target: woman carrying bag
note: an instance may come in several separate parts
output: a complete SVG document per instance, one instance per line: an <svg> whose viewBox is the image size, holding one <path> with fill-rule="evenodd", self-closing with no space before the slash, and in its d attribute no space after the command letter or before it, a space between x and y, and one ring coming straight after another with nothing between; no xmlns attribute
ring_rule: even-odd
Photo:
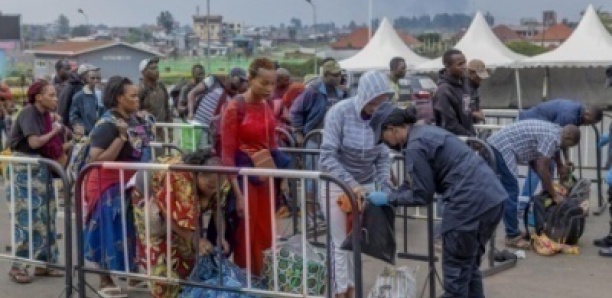
<svg viewBox="0 0 612 298"><path fill-rule="evenodd" d="M267 101L274 91L276 79L276 73L273 62L266 58L257 58L251 64L248 71L249 75L249 88L245 93L230 100L222 112L221 129L222 157L224 165L232 167L281 168L286 168L290 160L278 151L278 146L275 140L275 124L274 114ZM263 252L272 246L273 228L271 218L271 196L269 183L273 183L270 177L249 177L247 185L243 185L243 180L236 177L231 177L232 186L236 197L236 210L241 218L244 214L245 200L249 201L248 224L243 218L240 222L235 236L236 240L236 246L234 259L237 265L243 268L247 268L247 256L250 255L251 265L251 273L255 275L261 275L264 265L264 260ZM248 188L248 197L244 197L245 187ZM250 236L250 240L246 238L247 228Z"/></svg>

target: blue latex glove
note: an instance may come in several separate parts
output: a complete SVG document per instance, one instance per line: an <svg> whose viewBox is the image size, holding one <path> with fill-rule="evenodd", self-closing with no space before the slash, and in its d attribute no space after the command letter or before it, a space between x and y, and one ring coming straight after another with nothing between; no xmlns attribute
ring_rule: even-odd
<svg viewBox="0 0 612 298"><path fill-rule="evenodd" d="M609 143L610 139L610 138L609 134L605 134L600 137L600 140L598 144L599 147L603 147Z"/></svg>
<svg viewBox="0 0 612 298"><path fill-rule="evenodd" d="M388 205L388 197L387 193L383 192L373 192L368 194L367 199L369 201L374 205L377 206L381 206Z"/></svg>
<svg viewBox="0 0 612 298"><path fill-rule="evenodd" d="M606 177L606 182L610 185L612 185L612 169L611 169L609 170L608 171Z"/></svg>

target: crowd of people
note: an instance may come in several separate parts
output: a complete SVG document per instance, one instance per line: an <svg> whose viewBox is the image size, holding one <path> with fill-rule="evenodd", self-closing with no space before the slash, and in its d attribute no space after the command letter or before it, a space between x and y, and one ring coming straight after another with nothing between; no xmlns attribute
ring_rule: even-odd
<svg viewBox="0 0 612 298"><path fill-rule="evenodd" d="M164 162L207 166L289 168L292 160L280 150L277 126L291 132L299 147L321 150L320 158L305 158L300 169L325 171L347 184L357 196L375 205L422 206L437 200L444 214L436 236L443 255L445 297L484 297L480 264L486 245L500 221L504 222L507 247L526 249L530 244L519 225L519 198L532 196L540 180L543 188L557 203L564 199L553 186L555 169L561 178L567 176L572 165L567 151L581 142L579 126L601 122L603 109L567 99L552 100L520 112L517 121L485 138L495 154L498 174L457 136L478 136L473 124L485 122L478 90L481 82L490 76L484 63L478 59L468 61L460 51L453 49L443 55L444 68L439 72L438 87L430 106L435 124L420 118L413 106L399 109L400 79L406 76L407 64L401 57L390 60L390 75L371 70L360 76L357 90L349 91L344 71L334 59L328 59L322 64L320 76L302 83L293 80L290 72L266 58L256 58L247 69L232 68L227 75L206 75L204 66L193 65L192 79L169 90L159 79L159 58L147 59L140 62L141 82L134 82L123 76L112 76L102 85L102 69L85 63L73 71L68 60L58 60L53 81L37 80L27 90L27 104L19 112L7 136L12 155L46 157L67 166L75 143L87 139L87 162L153 162L150 143L162 138L162 131L155 128L155 122L171 122L177 117L209 127L210 136L202 137L197 150L178 158L167 158ZM260 277L265 265L263 252L272 247L274 206L269 197L282 193L287 181L256 177L243 178L206 173L125 171L103 169L89 173L85 179L85 258L104 270L137 272L148 267L156 276L186 279L194 268L197 254L210 254L216 245L239 266ZM58 255L55 219L57 210L49 187L52 174L43 166L14 166L14 180L8 196L15 207L16 256L57 263ZM321 208L309 207L309 213L328 218L335 271L331 288L336 297L353 297L355 283L351 258L340 248L347 236L347 214L335 203L342 190L308 181L305 185L306 200L317 202ZM98 292L105 297L126 297L125 290L117 286L110 275L101 275ZM391 150L404 153L406 180L395 183L391 169ZM156 281L149 284L153 297L178 297L181 286ZM33 280L26 266L16 261L9 274L16 283L28 283ZM531 171L521 194L519 186L518 165L528 165ZM197 235L202 228L201 213L213 211L207 235ZM56 277L64 273L53 269L35 268L33 275ZM600 239L596 244L612 248L612 236ZM11 101L10 93L0 86L2 103ZM165 224L171 222L171 243L168 247ZM27 218L28 199L32 202L32 222ZM315 130L322 130L322 137L306 137ZM29 198L27 180L32 179L33 194ZM3 103L2 118L11 115ZM31 224L34 239L28 239ZM245 217L245 200L250 204ZM132 280L129 285L138 286L138 280Z"/></svg>

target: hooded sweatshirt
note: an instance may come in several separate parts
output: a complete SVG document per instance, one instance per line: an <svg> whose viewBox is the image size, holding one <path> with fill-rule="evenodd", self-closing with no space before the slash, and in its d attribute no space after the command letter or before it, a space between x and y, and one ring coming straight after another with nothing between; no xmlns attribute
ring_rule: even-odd
<svg viewBox="0 0 612 298"><path fill-rule="evenodd" d="M464 94L469 97L463 80L454 77L444 70L441 70L439 74L438 89L434 97L434 114L437 126L441 127L456 135L463 136L474 136L475 133L471 119L471 111L466 111L463 100Z"/></svg>
<svg viewBox="0 0 612 298"><path fill-rule="evenodd" d="M370 120L362 115L362 111L367 104L378 96L385 94L392 95L393 91L390 87L387 76L380 72L371 71L366 73L360 78L357 95L334 105L329 111L325 119L325 126L323 132L323 139L321 147L320 165L321 171L328 172L348 184L351 188L375 182L382 191L390 191L390 160L389 149L384 144L374 145L374 134L369 125Z"/></svg>

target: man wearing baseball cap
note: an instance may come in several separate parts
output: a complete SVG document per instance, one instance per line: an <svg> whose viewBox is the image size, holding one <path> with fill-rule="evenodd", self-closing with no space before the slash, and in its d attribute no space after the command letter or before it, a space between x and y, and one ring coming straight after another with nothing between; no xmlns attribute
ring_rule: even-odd
<svg viewBox="0 0 612 298"><path fill-rule="evenodd" d="M341 100L345 98L345 93L339 88L342 76L342 70L339 64L334 60L330 59L321 66L322 78L317 78L312 83L307 85L303 93L296 98L290 110L290 117L291 125L294 129L294 135L299 145L309 149L315 149L319 148L322 141L320 138L311 138L304 145L304 138L308 133L317 129L322 129L324 125L324 120L329 109ZM314 181L306 181L306 196L308 200L314 200L316 192ZM304 160L304 166L306 170L315 170L317 162L314 158L308 157ZM315 221L309 217L307 221L312 222Z"/></svg>
<svg viewBox="0 0 612 298"><path fill-rule="evenodd" d="M488 79L490 75L483 61L478 59L473 59L468 62L467 69L467 75L466 88L470 97L470 107L472 118L473 123L484 122L485 118L483 113L480 107L480 96L479 91L480 85L482 81Z"/></svg>

